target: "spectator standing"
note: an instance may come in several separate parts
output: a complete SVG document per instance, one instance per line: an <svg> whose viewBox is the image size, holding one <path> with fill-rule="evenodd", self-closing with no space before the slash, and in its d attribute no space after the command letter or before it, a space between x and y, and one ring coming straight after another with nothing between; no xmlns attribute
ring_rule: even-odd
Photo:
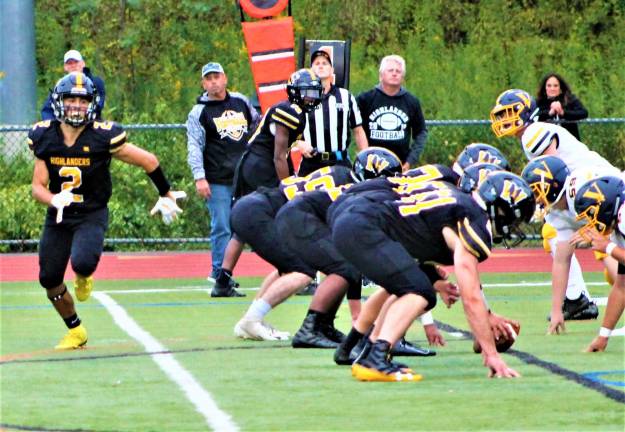
<svg viewBox="0 0 625 432"><path fill-rule="evenodd" d="M549 73L543 77L538 88L536 101L539 109L538 116L538 121L545 121L557 123L561 121L561 126L566 129L578 140L580 140L578 125L575 121L584 119L588 117L588 112L579 99L572 93L570 88L566 81L558 74L554 73Z"/></svg>
<svg viewBox="0 0 625 432"><path fill-rule="evenodd" d="M356 144L359 151L368 147L366 136L362 126L362 118L354 96L346 89L335 86L332 82L334 71L330 55L326 50L320 49L313 52L311 56L311 68L321 81L323 88L323 96L320 105L313 111L308 114L303 136L304 140L297 141L297 145L301 152L303 157L298 173L299 176L305 176L320 168L337 164L351 167L351 163L348 157L348 147L350 143L350 130L353 131Z"/></svg>
<svg viewBox="0 0 625 432"><path fill-rule="evenodd" d="M97 94L95 113L95 120L102 120L102 111L104 107L105 99L105 85L103 80L99 76L94 76L89 68L85 66L85 62L80 52L73 49L68 51L64 55L64 69L65 73L78 72L84 73L91 81L95 87ZM42 120L52 120L56 119L53 107L52 94L51 92L50 94L44 103L41 109L41 116Z"/></svg>
<svg viewBox="0 0 625 432"><path fill-rule="evenodd" d="M379 84L372 89L359 95L357 100L363 119L363 125L369 145L387 148L395 153L402 162L404 171L416 165L424 149L427 136L427 131L424 117L419 100L402 86L406 71L405 66L405 61L400 55L389 55L382 59L379 69Z"/></svg>
<svg viewBox="0 0 625 432"><path fill-rule="evenodd" d="M231 237L230 220L230 212L233 193L233 181L235 168L245 149L250 129L259 120L259 115L246 97L241 94L227 91L227 76L219 63L211 62L203 66L201 73L201 82L204 92L198 98L187 119L187 134L188 162L194 178L197 194L205 201L210 217L210 235L212 250L212 265L211 278L217 278L222 265L226 247Z"/></svg>

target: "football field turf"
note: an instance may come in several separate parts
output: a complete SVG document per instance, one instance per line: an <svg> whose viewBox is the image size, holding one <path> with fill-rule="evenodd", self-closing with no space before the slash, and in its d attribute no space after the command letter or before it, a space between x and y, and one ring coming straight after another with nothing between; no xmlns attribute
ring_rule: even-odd
<svg viewBox="0 0 625 432"><path fill-rule="evenodd" d="M329 350L293 350L287 342L255 342L236 339L231 331L252 300L259 278L241 278L248 296L240 299L211 299L206 282L200 279L111 281L96 280L94 296L76 307L90 335L87 348L69 352L55 352L52 348L66 330L36 282L1 283L1 429L110 431L269 430L580 430L625 430L624 337L612 337L606 353L586 354L581 351L596 334L601 321L568 322L565 336L545 336L550 305L549 275L544 273L483 274L486 293L493 311L521 321L522 329L512 352L503 355L506 362L524 376L515 380L487 379L481 356L473 354L461 303L447 310L441 301L433 313L448 344L435 357L399 359L425 377L418 383L363 383L352 379L349 367L335 366ZM296 331L305 314L311 297L294 297L269 314L266 320L281 330ZM606 297L609 289L598 272L585 274L594 297ZM406 338L425 345L423 329L415 323ZM349 311L343 304L336 325L345 332L349 327ZM600 305L600 320L606 307Z"/></svg>

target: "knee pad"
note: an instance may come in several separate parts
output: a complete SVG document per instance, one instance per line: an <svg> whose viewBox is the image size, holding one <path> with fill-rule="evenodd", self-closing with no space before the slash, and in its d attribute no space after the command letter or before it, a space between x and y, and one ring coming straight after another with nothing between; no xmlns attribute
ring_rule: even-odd
<svg viewBox="0 0 625 432"><path fill-rule="evenodd" d="M99 261L99 256L87 254L81 254L78 258L71 257L71 265L73 270L76 274L81 275L87 277L91 275L95 272L97 265Z"/></svg>
<svg viewBox="0 0 625 432"><path fill-rule="evenodd" d="M548 253L551 253L551 247L549 243L549 241L557 236L557 232L553 226L547 223L545 223L542 228L541 230L541 234L543 238L543 246L544 250Z"/></svg>
<svg viewBox="0 0 625 432"><path fill-rule="evenodd" d="M63 284L63 280L64 274L56 275L51 275L45 274L40 272L39 279L39 284L47 290L52 289L59 286L59 285Z"/></svg>

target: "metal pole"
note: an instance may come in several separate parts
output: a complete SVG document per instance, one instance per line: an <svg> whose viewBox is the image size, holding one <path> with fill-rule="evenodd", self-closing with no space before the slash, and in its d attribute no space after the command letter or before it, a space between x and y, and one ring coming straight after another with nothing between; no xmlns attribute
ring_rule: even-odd
<svg viewBox="0 0 625 432"><path fill-rule="evenodd" d="M38 117L36 106L36 83L34 5L33 0L0 0L0 124L29 124L34 122Z"/></svg>

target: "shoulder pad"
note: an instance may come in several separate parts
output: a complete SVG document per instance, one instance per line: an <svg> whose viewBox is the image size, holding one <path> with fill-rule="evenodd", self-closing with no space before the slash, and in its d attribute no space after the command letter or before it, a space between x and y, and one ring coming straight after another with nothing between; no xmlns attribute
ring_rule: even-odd
<svg viewBox="0 0 625 432"><path fill-rule="evenodd" d="M297 105L285 103L281 103L275 106L274 106L270 115L270 121L278 123L284 126L289 129L293 130L297 130L301 122L302 110Z"/></svg>
<svg viewBox="0 0 625 432"><path fill-rule="evenodd" d="M117 123L110 121L93 121L93 130L102 135L110 147L110 152L115 152L119 150L126 142L127 135L122 126Z"/></svg>
<svg viewBox="0 0 625 432"><path fill-rule="evenodd" d="M40 121L34 124L28 134L27 142L30 150L37 154L36 148L39 146L40 140L43 135L50 127L52 123L52 120L43 120L45 121Z"/></svg>

